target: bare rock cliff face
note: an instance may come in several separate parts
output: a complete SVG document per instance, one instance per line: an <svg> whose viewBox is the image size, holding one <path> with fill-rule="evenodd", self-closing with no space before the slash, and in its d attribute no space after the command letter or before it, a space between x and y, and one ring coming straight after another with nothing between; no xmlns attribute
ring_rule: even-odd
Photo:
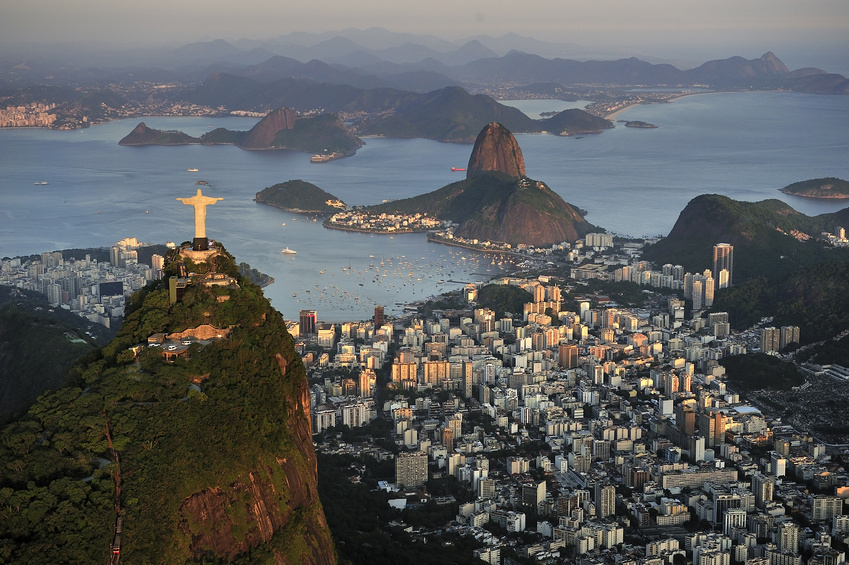
<svg viewBox="0 0 849 565"><path fill-rule="evenodd" d="M189 551L196 559L211 555L229 561L262 544L271 549L275 563L283 565L307 563L319 565L336 565L336 556L317 490L317 461L313 448L310 428L309 391L305 379L296 386L296 398L291 399L289 417L293 448L287 456L264 462L231 484L207 488L185 499L180 509L180 534L190 540ZM284 377L288 368L286 360L278 354L276 361Z"/></svg>
<svg viewBox="0 0 849 565"><path fill-rule="evenodd" d="M522 152L515 138L509 130L499 123L493 122L484 127L476 139L467 167L467 179L478 175L486 171L498 171L514 177L525 176L525 166Z"/></svg>
<svg viewBox="0 0 849 565"><path fill-rule="evenodd" d="M295 128L296 115L290 109L283 107L269 113L249 131L240 145L246 149L268 149L277 134L279 130Z"/></svg>

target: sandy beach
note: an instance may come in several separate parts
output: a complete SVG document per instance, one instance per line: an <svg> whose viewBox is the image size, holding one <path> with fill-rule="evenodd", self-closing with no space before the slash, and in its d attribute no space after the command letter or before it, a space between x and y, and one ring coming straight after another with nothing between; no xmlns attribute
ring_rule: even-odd
<svg viewBox="0 0 849 565"><path fill-rule="evenodd" d="M713 94L720 91L712 91L708 92L692 92L670 93L670 96L662 102L653 101L637 102L627 105L615 111L604 116L607 120L615 121L618 116L625 111L635 106L646 104L651 104L671 102L684 97L707 94Z"/></svg>

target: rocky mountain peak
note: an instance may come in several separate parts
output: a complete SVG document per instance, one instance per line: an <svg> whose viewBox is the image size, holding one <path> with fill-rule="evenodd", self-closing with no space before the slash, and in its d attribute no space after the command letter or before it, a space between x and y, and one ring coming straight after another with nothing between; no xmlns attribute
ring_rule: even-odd
<svg viewBox="0 0 849 565"><path fill-rule="evenodd" d="M525 175L525 166L522 152L515 138L509 130L498 122L492 122L483 128L477 137L467 167L467 180L487 171L498 171L514 177L520 177Z"/></svg>
<svg viewBox="0 0 849 565"><path fill-rule="evenodd" d="M761 56L760 60L764 63L766 70L775 74L785 74L789 72L788 68L775 54L770 51Z"/></svg>
<svg viewBox="0 0 849 565"><path fill-rule="evenodd" d="M241 146L248 149L255 148L268 148L271 144L278 132L281 130L294 128L295 122L297 118L293 111L285 107L271 111L248 132Z"/></svg>

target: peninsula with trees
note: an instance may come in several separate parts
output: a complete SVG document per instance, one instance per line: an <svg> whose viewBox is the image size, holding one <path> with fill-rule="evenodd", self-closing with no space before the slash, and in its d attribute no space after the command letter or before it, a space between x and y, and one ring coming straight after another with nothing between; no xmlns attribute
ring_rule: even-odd
<svg viewBox="0 0 849 565"><path fill-rule="evenodd" d="M780 189L780 191L786 194L811 198L826 199L842 199L849 198L849 181L832 177L826 177L797 182Z"/></svg>

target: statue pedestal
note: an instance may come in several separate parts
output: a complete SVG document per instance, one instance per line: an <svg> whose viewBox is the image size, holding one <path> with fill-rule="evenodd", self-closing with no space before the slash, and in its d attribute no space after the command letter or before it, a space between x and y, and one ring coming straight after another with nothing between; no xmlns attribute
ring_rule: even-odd
<svg viewBox="0 0 849 565"><path fill-rule="evenodd" d="M192 244L192 251L209 251L209 242L208 238L204 237L194 237Z"/></svg>
<svg viewBox="0 0 849 565"><path fill-rule="evenodd" d="M184 247L179 250L179 255L189 259L195 263L204 263L209 259L219 254L219 250L216 248L209 249L202 251L197 251L193 249L189 249L188 247Z"/></svg>

